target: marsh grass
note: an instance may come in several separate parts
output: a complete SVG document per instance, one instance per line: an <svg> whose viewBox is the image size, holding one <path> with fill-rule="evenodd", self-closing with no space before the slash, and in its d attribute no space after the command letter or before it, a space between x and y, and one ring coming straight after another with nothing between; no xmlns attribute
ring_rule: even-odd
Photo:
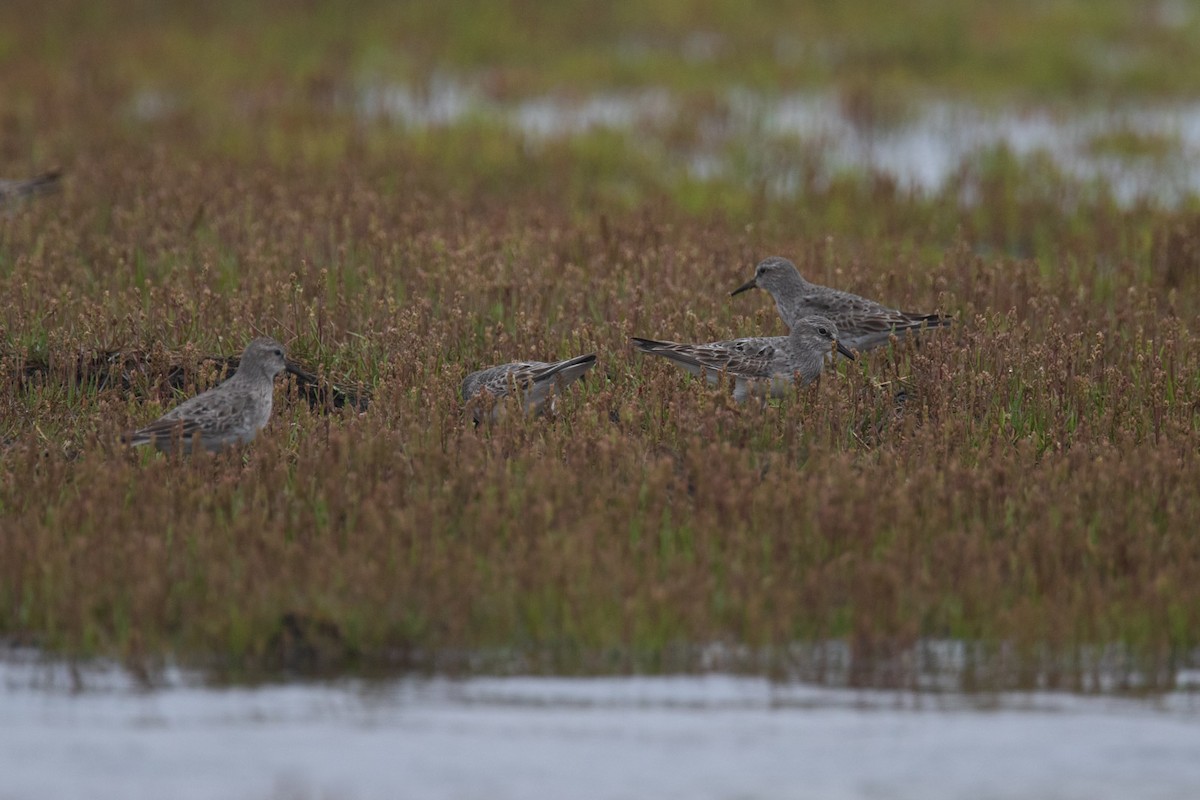
<svg viewBox="0 0 1200 800"><path fill-rule="evenodd" d="M331 113L302 96L215 121L196 109L164 122L133 125L116 109L133 89L113 70L86 83L58 83L13 118L10 140L37 143L4 163L14 171L33 153L71 154L64 192L0 220L0 330L0 633L60 653L114 655L140 665L170 657L236 675L478 663L453 654L506 653L547 672L690 668L701 662L678 656L714 643L782 654L798 642L848 641L858 683L906 680L879 670L930 639L971 640L1008 670L1001 676L981 661L964 682L1033 686L1051 666L1080 687L1089 652L1115 646L1160 686L1200 643L1200 356L1196 329L1200 227L1193 207L1117 206L1103 186L1081 186L1041 163L987 155L937 195L907 194L885 176L841 175L780 198L739 180L699 186L661 168L624 138L592 134L530 150L518 136L476 120L444 131L408 133ZM953 313L952 328L873 353L764 408L735 406L727 394L629 350L630 334L696 341L783 330L765 294L727 296L767 253L789 254L807 277L915 309ZM118 436L220 379L248 339L261 332L281 338L312 380L278 384L276 416L252 447L188 460L121 448ZM509 418L477 430L464 417L457 386L469 370L518 358L558 358L595 351L600 362L547 419ZM5 97L25 97L17 78L3 81Z"/></svg>

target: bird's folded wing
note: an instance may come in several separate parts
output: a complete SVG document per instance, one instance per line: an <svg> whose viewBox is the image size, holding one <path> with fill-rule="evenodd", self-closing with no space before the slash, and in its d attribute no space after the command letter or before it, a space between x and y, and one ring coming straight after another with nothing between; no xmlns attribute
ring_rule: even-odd
<svg viewBox="0 0 1200 800"><path fill-rule="evenodd" d="M717 342L707 346L713 348L728 351L743 358L757 360L765 359L767 360L774 359L780 351L781 341L779 337L745 337L737 339Z"/></svg>
<svg viewBox="0 0 1200 800"><path fill-rule="evenodd" d="M185 440L189 439L198 432L203 436L207 433L211 426L204 424L205 420L193 418L167 418L163 417L132 433L129 438L132 442L145 441L168 440L178 435Z"/></svg>
<svg viewBox="0 0 1200 800"><path fill-rule="evenodd" d="M539 372L550 365L539 362L517 362L506 366L506 368L487 380L485 387L493 394L497 396L504 396L515 390L522 392L529 388L535 380Z"/></svg>
<svg viewBox="0 0 1200 800"><path fill-rule="evenodd" d="M694 345L641 340L640 349L669 359L713 372L722 372L745 377L768 377L773 373L772 368L776 348L760 339L742 339L710 344Z"/></svg>
<svg viewBox="0 0 1200 800"><path fill-rule="evenodd" d="M238 402L244 399L242 395L228 392L216 393L209 391L190 399L168 412L159 419L134 433L134 438L150 438L155 439L173 436L181 424L184 438L189 438L198 431L203 436L221 432L230 426L235 419Z"/></svg>
<svg viewBox="0 0 1200 800"><path fill-rule="evenodd" d="M867 314L850 318L844 327L861 332L872 332L885 333L893 330L900 331L916 328L927 327L934 327L945 324L938 315L917 315L893 310L889 310L885 313Z"/></svg>

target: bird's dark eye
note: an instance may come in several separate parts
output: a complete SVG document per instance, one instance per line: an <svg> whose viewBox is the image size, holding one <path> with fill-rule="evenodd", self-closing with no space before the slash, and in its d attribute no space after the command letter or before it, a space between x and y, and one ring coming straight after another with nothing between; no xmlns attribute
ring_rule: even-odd
<svg viewBox="0 0 1200 800"><path fill-rule="evenodd" d="M273 350L275 356L282 358L283 354L282 350L278 349Z"/></svg>
<svg viewBox="0 0 1200 800"><path fill-rule="evenodd" d="M818 333L823 336L830 337L831 335L828 329L822 326L823 327L818 327Z"/></svg>

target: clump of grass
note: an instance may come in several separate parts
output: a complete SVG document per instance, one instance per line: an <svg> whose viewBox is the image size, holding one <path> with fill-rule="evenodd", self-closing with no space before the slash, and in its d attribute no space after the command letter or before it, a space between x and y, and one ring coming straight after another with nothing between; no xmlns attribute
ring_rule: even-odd
<svg viewBox="0 0 1200 800"><path fill-rule="evenodd" d="M1120 129L1098 133L1089 138L1086 147L1092 154L1105 155L1126 159L1144 159L1163 160L1171 156L1181 154L1181 143L1177 137L1163 133L1139 131L1128 128Z"/></svg>
<svg viewBox="0 0 1200 800"><path fill-rule="evenodd" d="M899 127L911 118L912 110L906 93L896 85L896 81L880 80L876 77L864 77L860 76L845 81L840 85L838 93L839 106L843 117L853 125L869 134L886 131Z"/></svg>

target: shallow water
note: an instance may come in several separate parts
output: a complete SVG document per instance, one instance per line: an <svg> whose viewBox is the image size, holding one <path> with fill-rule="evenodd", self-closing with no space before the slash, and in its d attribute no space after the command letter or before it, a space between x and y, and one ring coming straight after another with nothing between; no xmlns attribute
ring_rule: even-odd
<svg viewBox="0 0 1200 800"><path fill-rule="evenodd" d="M501 125L520 134L530 145L601 129L627 135L668 170L681 169L693 180L744 179L782 196L798 192L814 166L825 181L842 172L890 175L901 189L929 194L963 182L962 204L976 204L971 176L984 154L1003 148L1019 159L1042 156L1064 174L1086 185L1099 181L1110 188L1117 202L1127 205L1143 199L1174 207L1200 191L1200 102L1129 104L1088 109L1041 106L984 107L961 101L937 100L915 101L899 110L895 121L868 125L854 119L833 90L770 94L746 89L729 89L698 108L663 88L541 95L517 100L491 98L480 82L438 73L423 85L382 82L340 87L331 95L329 111L413 130L437 129L478 120ZM182 111L184 99L149 87L134 94L124 111L131 119L149 124ZM1132 153L1103 145L1106 136L1132 141ZM680 143L677 133L681 122L694 132L694 142ZM1149 143L1139 153L1137 142Z"/></svg>
<svg viewBox="0 0 1200 800"><path fill-rule="evenodd" d="M1145 197L1171 206L1200 191L1200 104L1180 103L1066 111L1034 107L984 108L962 102L934 101L914 104L892 125L867 127L847 117L835 92L812 92L772 95L735 89L695 121L701 143L681 155L690 176L701 181L730 176L735 168L726 151L732 142L754 147L782 143L802 155L806 149L816 152L826 173L861 170L890 175L904 190L938 192L987 151L1004 148L1020 159L1042 154L1067 175L1085 183L1098 179L1109 186L1120 203L1129 204ZM358 91L353 102L354 114L369 120L389 120L409 128L421 129L455 124L472 117L499 121L532 140L572 136L597 128L637 134L639 141L654 142L654 131L678 121L687 111L681 101L664 90L601 93L581 96L543 96L512 103L495 102L470 83L440 76L419 92L406 85L368 86ZM756 167L764 173L746 178L765 179L770 190L784 195L796 192L800 177L812 164L769 163L769 157ZM1148 138L1161 146L1161 153L1116 155L1095 144L1113 134ZM973 203L969 190L963 201Z"/></svg>
<svg viewBox="0 0 1200 800"><path fill-rule="evenodd" d="M183 673L169 670L160 688L145 691L119 670L92 668L80 672L27 659L0 664L0 798L267 798L300 797L357 798L922 798L1192 798L1200 796L1200 693L1175 691L1145 701L1048 693L973 695L830 689L724 675L648 678L549 679L541 678L410 679L278 685L255 688L209 688Z"/></svg>

